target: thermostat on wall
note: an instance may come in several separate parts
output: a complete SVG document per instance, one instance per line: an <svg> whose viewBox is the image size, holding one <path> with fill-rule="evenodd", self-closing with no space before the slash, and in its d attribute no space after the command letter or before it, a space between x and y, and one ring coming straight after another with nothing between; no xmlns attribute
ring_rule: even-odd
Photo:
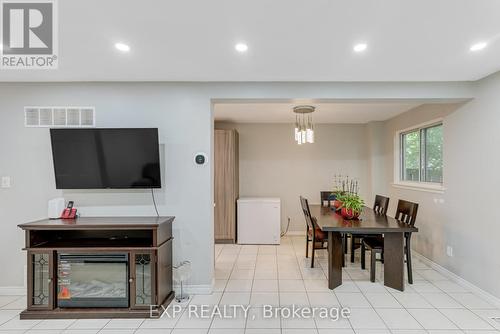
<svg viewBox="0 0 500 334"><path fill-rule="evenodd" d="M199 152L195 154L194 160L196 164L202 166L206 164L207 162L207 158L206 154L202 152Z"/></svg>

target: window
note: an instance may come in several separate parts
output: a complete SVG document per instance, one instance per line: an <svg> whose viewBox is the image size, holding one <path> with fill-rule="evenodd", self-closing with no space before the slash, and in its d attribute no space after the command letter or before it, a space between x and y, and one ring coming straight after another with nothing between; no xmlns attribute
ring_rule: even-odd
<svg viewBox="0 0 500 334"><path fill-rule="evenodd" d="M443 180L443 150L442 146L443 142L442 122L428 126L418 128L403 132L400 135L401 161L401 169L400 180L411 182L425 182L442 184Z"/></svg>

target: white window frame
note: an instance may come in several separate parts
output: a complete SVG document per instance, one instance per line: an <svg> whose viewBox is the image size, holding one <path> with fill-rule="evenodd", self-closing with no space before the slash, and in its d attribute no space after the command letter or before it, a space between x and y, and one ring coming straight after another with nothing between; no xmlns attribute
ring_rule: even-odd
<svg viewBox="0 0 500 334"><path fill-rule="evenodd" d="M431 127L434 125L442 124L444 133L444 118L439 118L397 131L394 137L394 181L391 186L398 188L439 193L443 193L446 189L444 186L444 165L443 168L443 183L439 183L419 181L406 181L402 180L402 169L403 153L401 145L401 138L403 134L425 128Z"/></svg>

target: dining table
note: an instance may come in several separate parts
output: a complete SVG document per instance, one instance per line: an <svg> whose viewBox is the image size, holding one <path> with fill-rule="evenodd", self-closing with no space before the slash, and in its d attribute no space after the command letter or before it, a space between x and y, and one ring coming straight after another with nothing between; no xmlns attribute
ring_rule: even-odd
<svg viewBox="0 0 500 334"><path fill-rule="evenodd" d="M411 233L418 232L417 228L386 215L380 214L368 207L364 207L360 215L357 219L345 219L331 207L327 207L320 205L310 205L311 216L315 218L318 226L324 232L328 233L328 283L329 289L334 289L342 284L342 271L344 252L342 239L342 235L352 234L371 235L383 234L384 242L384 250L383 254L384 266L384 285L403 292L405 286L404 263L405 259L404 242L405 233Z"/></svg>

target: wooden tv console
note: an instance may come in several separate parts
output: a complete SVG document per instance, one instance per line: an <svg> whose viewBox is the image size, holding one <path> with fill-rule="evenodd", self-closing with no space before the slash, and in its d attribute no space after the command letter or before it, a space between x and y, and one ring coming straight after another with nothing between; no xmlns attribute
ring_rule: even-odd
<svg viewBox="0 0 500 334"><path fill-rule="evenodd" d="M172 225L174 217L82 217L72 220L42 220L18 225L25 231L25 249L27 253L27 309L20 314L21 319L101 318L140 318L159 317L174 296L172 278ZM126 295L125 307L107 307L102 305L98 307L60 307L63 302L61 293L62 280L60 276L71 270L71 266L62 268L61 254L81 258L90 254L102 256L108 254L110 258L120 256L125 259L127 271L123 270L123 285ZM99 267L106 271L107 264ZM97 274L103 274L100 270Z"/></svg>

